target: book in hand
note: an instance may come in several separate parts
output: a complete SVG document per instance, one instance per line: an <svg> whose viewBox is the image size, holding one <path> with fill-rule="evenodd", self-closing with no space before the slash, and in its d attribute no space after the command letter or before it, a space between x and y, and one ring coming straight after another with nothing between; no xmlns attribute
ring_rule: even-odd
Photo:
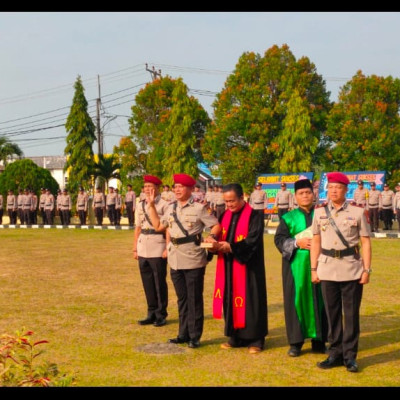
<svg viewBox="0 0 400 400"><path fill-rule="evenodd" d="M200 247L205 248L213 248L213 243L207 242L201 242Z"/></svg>
<svg viewBox="0 0 400 400"><path fill-rule="evenodd" d="M312 238L313 236L311 228L311 226L309 227L295 235L296 240L297 239L306 238Z"/></svg>

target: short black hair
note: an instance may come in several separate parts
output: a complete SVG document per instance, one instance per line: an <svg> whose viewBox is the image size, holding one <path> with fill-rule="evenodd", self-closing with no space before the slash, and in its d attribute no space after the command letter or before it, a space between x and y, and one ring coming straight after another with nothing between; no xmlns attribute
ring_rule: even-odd
<svg viewBox="0 0 400 400"><path fill-rule="evenodd" d="M230 191L234 191L237 196L238 197L242 197L244 193L243 194L243 189L241 185L238 183L230 183L223 186L223 193Z"/></svg>

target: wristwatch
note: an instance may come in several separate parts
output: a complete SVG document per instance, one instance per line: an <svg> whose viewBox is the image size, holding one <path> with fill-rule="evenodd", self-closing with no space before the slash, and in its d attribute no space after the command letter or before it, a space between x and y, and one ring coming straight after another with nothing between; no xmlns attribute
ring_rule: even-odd
<svg viewBox="0 0 400 400"><path fill-rule="evenodd" d="M367 273L368 275L372 273L372 269L368 268L370 269L363 269L363 272Z"/></svg>

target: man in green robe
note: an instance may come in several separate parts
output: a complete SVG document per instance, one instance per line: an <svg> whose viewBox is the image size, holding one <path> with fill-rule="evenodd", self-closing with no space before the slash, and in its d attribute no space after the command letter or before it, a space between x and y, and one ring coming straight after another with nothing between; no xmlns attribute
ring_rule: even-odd
<svg viewBox="0 0 400 400"><path fill-rule="evenodd" d="M311 283L310 258L310 249L312 235L310 229L314 211L313 203L314 197L312 183L307 179L301 179L295 182L295 199L299 207L282 216L274 238L275 245L282 255L282 270L284 305L285 322L288 342L290 346L288 355L292 357L299 356L306 338L311 338L311 351L323 354L326 350L325 344L327 340L327 321L321 293L320 284Z"/></svg>

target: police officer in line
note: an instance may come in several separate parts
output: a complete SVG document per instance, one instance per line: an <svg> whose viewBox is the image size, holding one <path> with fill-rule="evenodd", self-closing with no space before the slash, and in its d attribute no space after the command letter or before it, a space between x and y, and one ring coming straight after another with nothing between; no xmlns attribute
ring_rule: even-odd
<svg viewBox="0 0 400 400"><path fill-rule="evenodd" d="M79 187L79 192L77 198L76 209L78 214L79 222L80 220L80 225L86 225L87 214L88 208L88 203L89 201L88 196L85 192L83 187Z"/></svg>
<svg viewBox="0 0 400 400"><path fill-rule="evenodd" d="M133 248L133 257L138 260L140 273L147 303L147 315L144 319L137 321L141 325L147 325L152 324L157 327L165 326L168 314L167 310L168 304L167 267L167 256L165 232L159 232L155 230L151 223L148 210L149 206L149 198L151 188L154 192L154 205L157 212L158 216L163 217L170 203L160 197L159 188L162 182L158 177L151 175L144 175L144 191L146 198L140 202L136 210L135 225Z"/></svg>
<svg viewBox="0 0 400 400"><path fill-rule="evenodd" d="M395 217L397 217L398 227L399 233L400 231L400 182L396 185L395 189L396 191L394 201L394 209Z"/></svg>
<svg viewBox="0 0 400 400"><path fill-rule="evenodd" d="M118 188L115 188L114 190L116 195L115 212L115 224L116 226L120 226L120 223L122 215L123 200Z"/></svg>
<svg viewBox="0 0 400 400"><path fill-rule="evenodd" d="M28 188L26 188L22 197L22 203L23 201L22 207L24 223L26 225L31 225L32 223L31 215L32 215L33 202L33 198Z"/></svg>
<svg viewBox="0 0 400 400"><path fill-rule="evenodd" d="M149 213L152 224L157 231L167 229L167 236L169 240L167 244L168 262L170 269L171 277L177 297L179 320L178 336L169 340L170 344L188 343L189 348L195 349L199 347L204 325L204 300L203 296L205 271L208 260L206 250L200 246L204 228L210 228L210 235L204 240L214 242L220 231L220 226L216 217L208 212L206 206L194 201L192 193L197 180L186 174L173 174L176 202L170 204L165 214L160 219L156 209L154 191L149 194Z"/></svg>
<svg viewBox="0 0 400 400"><path fill-rule="evenodd" d="M14 193L12 189L11 188L8 192L7 199L7 212L9 219L11 225L15 225L17 222L17 212L18 208L17 197Z"/></svg>
<svg viewBox="0 0 400 400"><path fill-rule="evenodd" d="M115 190L114 192L114 187L110 186L109 191L106 197L106 207L107 215L109 219L111 225L115 225L116 221L116 204L117 196Z"/></svg>
<svg viewBox="0 0 400 400"><path fill-rule="evenodd" d="M102 226L103 223L104 211L106 207L106 202L104 193L102 191L101 187L97 187L95 193L93 197L93 201L92 208L93 208L96 220L98 226Z"/></svg>
<svg viewBox="0 0 400 400"><path fill-rule="evenodd" d="M3 196L0 192L0 225L4 224L3 223L2 221L4 210L4 205Z"/></svg>
<svg viewBox="0 0 400 400"><path fill-rule="evenodd" d="M125 205L126 212L128 220L129 226L133 227L134 225L135 218L136 200L136 195L132 188L132 184L128 184L127 187L127 192L126 192L124 201Z"/></svg>
<svg viewBox="0 0 400 400"><path fill-rule="evenodd" d="M369 190L364 187L364 183L362 180L358 180L358 186L355 190L353 195L353 199L356 205L359 205L365 208L367 204L367 200L369 195Z"/></svg>
<svg viewBox="0 0 400 400"><path fill-rule="evenodd" d="M368 284L371 271L371 252L370 227L365 210L346 201L349 179L345 174L338 172L327 173L327 194L328 202L316 207L312 225L312 231L313 235L310 254L311 260L311 278L313 283L320 283L328 321L328 339L330 346L327 359L316 364L320 369L327 369L344 365L349 372L358 372L357 357L360 332L360 309L364 284Z"/></svg>
<svg viewBox="0 0 400 400"><path fill-rule="evenodd" d="M32 206L30 215L31 221L31 223L36 225L37 223L37 216L38 200L37 196L34 190L32 188L30 191L30 195L32 198Z"/></svg>
<svg viewBox="0 0 400 400"><path fill-rule="evenodd" d="M45 210L45 199L47 194L46 193L46 188L41 188L41 193L39 199L39 207L40 215L42 219L42 223L43 225L47 225L46 215Z"/></svg>
<svg viewBox="0 0 400 400"><path fill-rule="evenodd" d="M393 218L394 200L395 196L394 192L390 189L388 184L386 183L385 182L383 191L381 192L382 204L382 217L384 225L384 230L392 230Z"/></svg>
<svg viewBox="0 0 400 400"><path fill-rule="evenodd" d="M262 185L259 181L254 187L254 189L250 196L249 201L249 203L253 209L262 214L262 222L264 218L264 211L268 204L268 197L266 193L262 188Z"/></svg>
<svg viewBox="0 0 400 400"><path fill-rule="evenodd" d="M61 196L60 203L60 209L62 216L63 224L64 226L69 225L70 225L71 215L72 203L71 198L66 188L64 188Z"/></svg>
<svg viewBox="0 0 400 400"><path fill-rule="evenodd" d="M63 214L61 210L62 192L60 189L58 189L56 199L56 209L58 216L59 214L61 225L64 225L63 216Z"/></svg>
<svg viewBox="0 0 400 400"><path fill-rule="evenodd" d="M382 207L382 200L381 193L376 187L375 182L371 182L367 200L366 209L368 210L369 218L371 226L371 232L378 232L379 224L379 211Z"/></svg>
<svg viewBox="0 0 400 400"><path fill-rule="evenodd" d="M50 189L46 189L46 192L44 209L46 217L46 224L51 225L53 225L55 210L55 199L53 194L51 193Z"/></svg>
<svg viewBox="0 0 400 400"><path fill-rule="evenodd" d="M275 198L275 202L274 206L278 209L278 213L279 219L280 220L282 216L283 215L287 212L293 208L293 196L291 192L287 190L287 186L285 182L281 182L281 188L277 193Z"/></svg>
<svg viewBox="0 0 400 400"><path fill-rule="evenodd" d="M23 207L24 199L24 191L21 189L19 189L17 197L17 215L21 225L23 225L25 222Z"/></svg>
<svg viewBox="0 0 400 400"><path fill-rule="evenodd" d="M226 207L223 193L223 189L222 185L218 185L214 186L217 187L217 191L213 193L213 204L212 202L213 212L214 214L218 220L225 210Z"/></svg>

